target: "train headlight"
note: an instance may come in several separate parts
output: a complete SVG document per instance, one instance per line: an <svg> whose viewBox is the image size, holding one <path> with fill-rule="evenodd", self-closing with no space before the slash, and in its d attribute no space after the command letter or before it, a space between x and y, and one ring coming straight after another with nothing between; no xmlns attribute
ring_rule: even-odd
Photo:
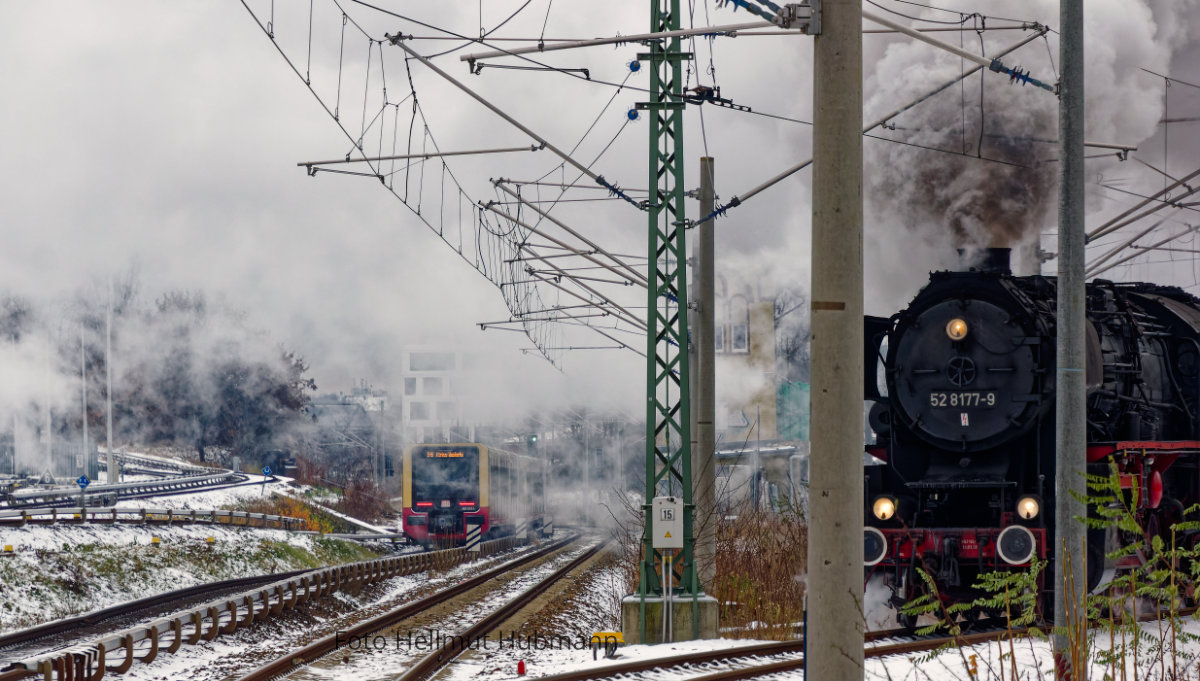
<svg viewBox="0 0 1200 681"><path fill-rule="evenodd" d="M964 319L956 318L950 321L946 327L946 332L949 338L953 341L961 341L968 335L968 326Z"/></svg>
<svg viewBox="0 0 1200 681"><path fill-rule="evenodd" d="M872 511L875 517L882 521L887 521L894 517L896 510L896 503L893 498L886 496L880 496L875 499L872 506Z"/></svg>
<svg viewBox="0 0 1200 681"><path fill-rule="evenodd" d="M886 538L882 532L878 529L873 527L864 527L864 559L866 567L873 566L881 562L886 555L887 551L887 543Z"/></svg>
<svg viewBox="0 0 1200 681"><path fill-rule="evenodd" d="M1025 520L1031 520L1037 517L1040 512L1040 500L1035 496L1031 495L1027 495L1020 498L1016 505L1016 511L1018 516Z"/></svg>
<svg viewBox="0 0 1200 681"><path fill-rule="evenodd" d="M1014 525L1002 531L996 541L996 547L997 553L1002 560L1011 565L1019 565L1027 563L1033 558L1036 544L1034 536L1030 530L1022 526Z"/></svg>

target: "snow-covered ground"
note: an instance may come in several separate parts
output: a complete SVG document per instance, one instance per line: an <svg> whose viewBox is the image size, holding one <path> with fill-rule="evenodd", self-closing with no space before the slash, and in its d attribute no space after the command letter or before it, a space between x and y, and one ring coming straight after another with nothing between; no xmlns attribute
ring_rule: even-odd
<svg viewBox="0 0 1200 681"><path fill-rule="evenodd" d="M16 555L0 560L0 583L4 583L4 606L0 606L0 629L11 629L8 623L35 606L63 614L98 608L130 598L205 581L187 571L153 565L157 551L211 551L205 538L213 536L227 577L261 572L261 564L248 557L255 547L270 539L306 552L314 551L314 537L283 532L211 527L69 526L0 529L0 543L15 545ZM524 661L527 679L577 669L595 670L623 661L672 656L699 650L733 650L756 641L725 639L650 646L623 646L616 660L593 660L592 652L572 633L570 646L549 639L565 632L540 632L541 641L526 632L512 639L494 634L486 655L470 655L453 664L446 678L461 680L477 678L516 679L518 662ZM1039 639L1018 639L1011 644L1006 642L865 661L863 679L885 681L1011 680L1014 662L1019 680L1053 680L1050 643ZM1093 630L1088 679L1160 679L1197 677L1200 654L1200 622L1189 620L1175 632L1177 653L1170 656L1171 631L1160 632L1157 622L1143 625L1136 655L1133 648L1136 637L1130 632L1111 638L1106 630ZM224 678L207 673L194 677L189 670L212 666L230 674L247 671L280 645L287 645L316 622L267 623L264 627L181 650L177 656L162 656L153 666L135 665L130 678L177 681L192 678ZM88 581L89 576L63 568L64 558L83 557L76 546L107 546L117 548L116 558L138 582L134 593ZM343 594L337 596L350 609L377 607L428 583L423 576L411 576L394 579L369 599ZM7 576L11 570L44 570L52 564L60 583L80 578L74 589L51 590L41 585L23 585ZM643 679L681 679L704 672L695 670L656 672L639 675ZM481 569L476 564L457 567L436 580L451 582ZM331 679L357 679L353 672L334 667L316 675ZM1118 658L1116 673L1102 655L1111 650ZM595 598L612 604L611 595L597 587ZM149 547L151 535L162 537L162 547ZM803 672L777 675L777 678L803 679Z"/></svg>
<svg viewBox="0 0 1200 681"><path fill-rule="evenodd" d="M278 530L202 525L175 526L107 525L97 524L75 525L66 524L0 528L0 545L12 545L13 552L0 557L0 632L29 626L64 616L92 611L130 600L206 582L291 570L369 557L366 551L348 543ZM161 539L159 545L152 545L153 536ZM212 500L201 505L211 508Z"/></svg>

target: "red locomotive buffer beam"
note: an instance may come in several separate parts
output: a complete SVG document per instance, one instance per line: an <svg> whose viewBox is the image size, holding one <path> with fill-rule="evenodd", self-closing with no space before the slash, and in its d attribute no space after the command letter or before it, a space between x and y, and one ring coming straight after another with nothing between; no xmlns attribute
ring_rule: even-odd
<svg viewBox="0 0 1200 681"><path fill-rule="evenodd" d="M1028 565L1030 561L1012 564L1002 560L997 551L997 540L1004 529L951 528L905 529L880 529L886 539L888 548L886 557L879 563L896 565L909 562L916 556L921 559L930 556L941 556L946 547L946 539L954 540L956 547L953 557L960 561L982 562L985 567L1017 567ZM1034 555L1043 559L1047 556L1046 531L1042 528L1027 528L1034 538Z"/></svg>

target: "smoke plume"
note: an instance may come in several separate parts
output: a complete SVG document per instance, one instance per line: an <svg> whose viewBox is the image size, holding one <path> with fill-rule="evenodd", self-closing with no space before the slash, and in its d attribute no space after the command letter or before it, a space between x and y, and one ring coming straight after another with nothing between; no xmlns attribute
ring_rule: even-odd
<svg viewBox="0 0 1200 681"><path fill-rule="evenodd" d="M954 249L1006 246L1033 252L1043 234L1053 234L1057 202L1057 99L1051 92L1008 82L1008 78L985 69L899 115L870 135L891 140L866 139L864 145L866 216L876 249L868 249L868 258L882 258L876 267L868 266L868 290L901 299L876 302L894 305L909 297L929 270L952 265ZM1163 112L1162 79L1149 76L1142 68L1170 75L1188 71L1184 56L1200 27L1198 2L1089 1L1085 16L1086 140L1137 146L1154 136ZM867 41L866 120L874 120L953 78L972 65L952 55L902 36ZM1001 58L1008 67L1019 67L1046 82L1058 81L1058 33L1050 33ZM941 39L990 58L1029 34L1017 30L933 34ZM1004 5L1004 16L1059 26L1058 3L1047 0L1025 0ZM1116 153L1090 148L1086 169L1092 179L1121 164ZM1102 194L1089 184L1089 214L1106 209ZM955 21L960 16L927 10L923 18ZM1037 261L1013 264L1027 273L1039 271ZM979 19L968 19L966 26L977 25Z"/></svg>

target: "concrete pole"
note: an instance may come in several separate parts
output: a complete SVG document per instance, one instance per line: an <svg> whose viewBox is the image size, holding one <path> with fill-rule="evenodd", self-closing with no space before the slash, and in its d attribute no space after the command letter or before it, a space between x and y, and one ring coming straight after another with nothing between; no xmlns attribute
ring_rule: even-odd
<svg viewBox="0 0 1200 681"><path fill-rule="evenodd" d="M863 676L863 540L864 494L862 478L864 381L862 166L862 0L827 0L822 3L822 33L815 36L814 65L812 276L812 380L811 467L806 640L807 654L806 679L855 679Z"/></svg>
<svg viewBox="0 0 1200 681"><path fill-rule="evenodd" d="M623 447L621 426L618 426L617 434L616 447L617 481L617 486L620 496L620 507L623 508L626 502L626 487L624 465L625 467L625 457Z"/></svg>
<svg viewBox="0 0 1200 681"><path fill-rule="evenodd" d="M592 495L592 489L590 471L590 440L589 423L586 417L583 421L584 435L584 445L583 449L584 457L584 476L585 480L584 495L584 514L585 524L592 525L592 513L591 509L595 502Z"/></svg>
<svg viewBox="0 0 1200 681"><path fill-rule="evenodd" d="M112 406L112 367L111 334L113 307L113 283L110 275L108 303L106 313L106 352L105 356L106 372L106 435L107 457L107 482L111 484L121 480L118 472L113 449L112 432L113 427Z"/></svg>
<svg viewBox="0 0 1200 681"><path fill-rule="evenodd" d="M88 428L87 395L86 358L84 330L82 322L79 327L80 335L80 357L82 424L82 464L80 474L85 476L88 471Z"/></svg>
<svg viewBox="0 0 1200 681"><path fill-rule="evenodd" d="M44 419L42 439L45 447L45 469L53 473L55 469L53 449L53 416L51 407L50 368L51 341L48 337L44 349L44 411Z"/></svg>
<svg viewBox="0 0 1200 681"><path fill-rule="evenodd" d="M716 570L715 560L717 523L715 485L715 366L714 327L715 321L714 224L712 219L697 225L698 235L694 240L693 285L696 307L693 311L693 340L695 361L691 384L693 391L693 478L696 526L695 558L702 591L711 594ZM715 159L703 156L700 160L700 216L712 215L715 206Z"/></svg>
<svg viewBox="0 0 1200 681"><path fill-rule="evenodd" d="M1082 663L1085 619L1084 586L1085 526L1075 518L1086 514L1085 505L1078 499L1086 493L1084 474L1086 464L1085 287L1084 268L1085 227L1084 222L1084 75L1083 0L1060 0L1060 52L1061 74L1059 119L1060 163L1056 397L1056 419L1055 562L1055 631L1071 630L1054 635L1056 675L1061 680L1074 678L1073 670Z"/></svg>

